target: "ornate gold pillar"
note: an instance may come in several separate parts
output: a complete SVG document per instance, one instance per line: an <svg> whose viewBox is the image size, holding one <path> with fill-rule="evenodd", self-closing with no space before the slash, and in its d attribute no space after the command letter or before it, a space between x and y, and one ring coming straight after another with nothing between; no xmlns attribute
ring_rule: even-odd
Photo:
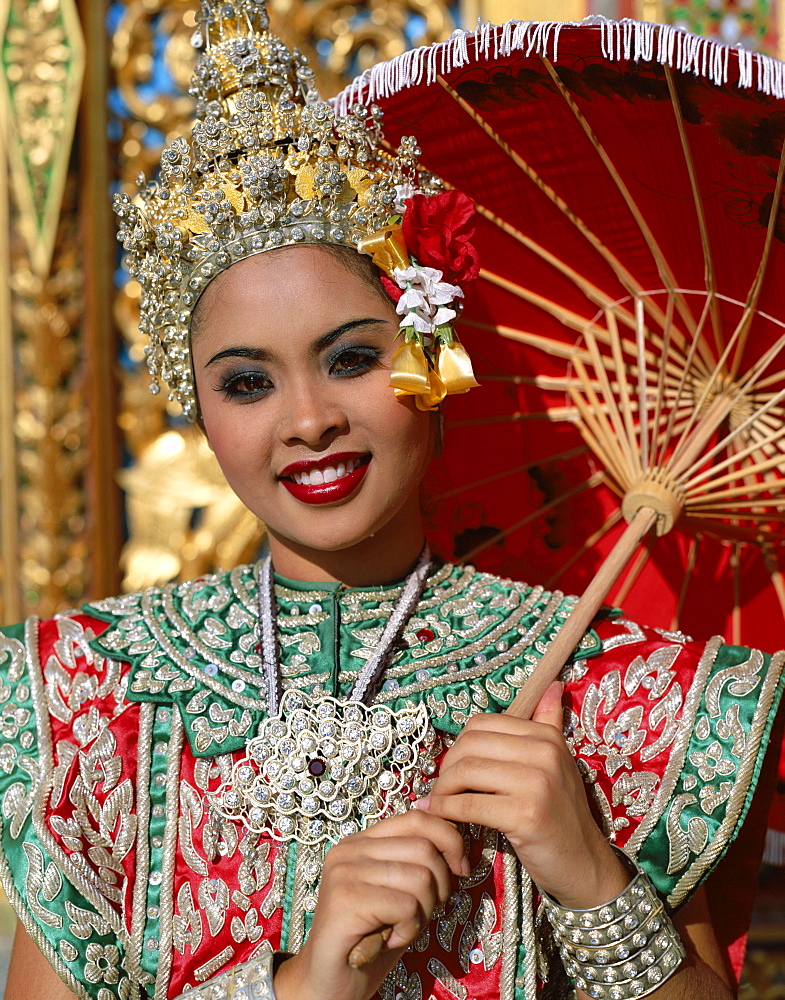
<svg viewBox="0 0 785 1000"><path fill-rule="evenodd" d="M102 439L113 424L113 409L94 399L94 389L101 384L101 358L95 347L98 324L112 354L111 325L95 303L108 300L108 288L97 289L102 267L108 267L106 238L96 247L94 208L108 200L108 184L95 171L107 153L104 133L91 149L82 142L90 136L91 117L103 104L105 90L91 91L75 142L86 61L84 34L75 0L0 0L0 112L4 157L0 190L0 256L3 274L0 302L0 556L2 563L0 620L10 622L29 612L47 614L81 600L93 585L96 593L116 586L116 576L101 570L107 554L120 540L116 502L113 524L107 524L116 464ZM100 64L102 47L91 54L91 72ZM103 4L93 4L93 14L102 19Z"/></svg>

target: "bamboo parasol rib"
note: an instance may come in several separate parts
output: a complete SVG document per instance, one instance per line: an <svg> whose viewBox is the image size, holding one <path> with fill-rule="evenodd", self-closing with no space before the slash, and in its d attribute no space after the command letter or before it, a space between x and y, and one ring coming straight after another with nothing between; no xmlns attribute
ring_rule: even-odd
<svg viewBox="0 0 785 1000"><path fill-rule="evenodd" d="M542 373L491 372L490 382L540 389L546 403L527 408L518 402L502 414L473 413L452 423L457 428L531 425L539 433L545 421L569 423L579 431L594 471L475 545L463 558L471 560L549 511L560 510L601 482L622 502L559 568L566 570L627 521L618 540L507 712L527 719L582 639L612 587L622 581L615 598L623 599L655 558L655 541L642 550L641 543L653 530L664 536L677 524L689 538L672 624L675 629L699 576L700 542L705 538L722 540L733 642L741 638L742 565L746 545L760 548L779 605L785 615L785 582L779 556L785 536L785 323L771 294L773 261L782 262L785 145L774 139L759 157L754 185L738 186L761 215L738 226L754 253L749 262L736 252L731 210L722 200L753 154L738 145L723 188L709 170L709 140L729 141L713 98L732 89L719 83L710 97L693 85L688 74L663 62L651 69L645 57L625 55L623 71L602 76L610 56L577 39L581 29L565 28L563 37L575 38L575 51L565 56L534 45L509 66L499 54L476 45L476 72L454 73L445 62L422 88L440 116L462 135L458 145L424 141L423 166L445 184L474 196L482 223L511 253L499 252L481 271L484 301L500 303L493 323L466 312L462 327L498 335L507 346L543 356ZM634 128L638 123L627 110L635 100L657 104L658 141L666 128L669 154L678 157L678 192L652 191L654 172L625 159L614 127L617 115ZM476 193L463 160L472 143L505 184L498 197L492 181L478 181ZM686 256L670 258L676 247L661 219L687 214L690 246L702 279ZM560 141L559 129L572 135L568 165L549 154ZM740 123L751 109L765 121L762 103L731 107ZM382 942L373 934L357 964L370 960ZM614 203L613 225L606 226L597 206ZM504 198L516 199L521 198L509 221L502 216ZM643 86L625 88L626 75L637 76ZM560 240L571 248L571 259L559 257ZM527 229L527 206L532 206L533 227ZM583 172L590 178L581 188L575 177ZM531 111L547 102L547 115Z"/></svg>

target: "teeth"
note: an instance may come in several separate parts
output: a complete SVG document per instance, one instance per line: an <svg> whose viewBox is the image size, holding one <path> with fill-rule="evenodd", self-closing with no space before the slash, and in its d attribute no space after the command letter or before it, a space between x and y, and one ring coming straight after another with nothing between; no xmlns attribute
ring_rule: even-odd
<svg viewBox="0 0 785 1000"><path fill-rule="evenodd" d="M320 470L316 469L309 471L294 472L292 477L297 484L309 486L328 484L344 477L354 471L360 464L360 459L350 459L345 463L341 462L336 467L328 466Z"/></svg>

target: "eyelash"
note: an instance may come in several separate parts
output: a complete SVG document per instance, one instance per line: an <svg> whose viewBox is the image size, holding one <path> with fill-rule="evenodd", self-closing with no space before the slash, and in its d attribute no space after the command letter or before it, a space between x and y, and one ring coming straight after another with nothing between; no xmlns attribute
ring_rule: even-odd
<svg viewBox="0 0 785 1000"><path fill-rule="evenodd" d="M249 402L264 396L274 387L266 373L256 370L248 370L234 373L227 373L214 388L223 393L229 399ZM348 378L361 376L376 366L381 358L381 352L375 348L366 346L347 346L342 348L329 358L329 372L337 377ZM263 380L268 384L256 389L244 390L241 387L244 381ZM353 357L358 358L357 363L338 371L334 370L337 364L343 359Z"/></svg>

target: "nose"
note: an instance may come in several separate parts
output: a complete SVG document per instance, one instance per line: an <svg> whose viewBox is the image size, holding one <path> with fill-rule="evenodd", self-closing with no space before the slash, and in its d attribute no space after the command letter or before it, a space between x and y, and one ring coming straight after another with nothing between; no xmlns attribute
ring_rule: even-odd
<svg viewBox="0 0 785 1000"><path fill-rule="evenodd" d="M329 389L320 387L316 381L303 381L296 386L292 385L282 401L282 409L279 426L279 435L282 442L288 445L304 445L312 449L328 444L348 428L348 418L346 412Z"/></svg>

